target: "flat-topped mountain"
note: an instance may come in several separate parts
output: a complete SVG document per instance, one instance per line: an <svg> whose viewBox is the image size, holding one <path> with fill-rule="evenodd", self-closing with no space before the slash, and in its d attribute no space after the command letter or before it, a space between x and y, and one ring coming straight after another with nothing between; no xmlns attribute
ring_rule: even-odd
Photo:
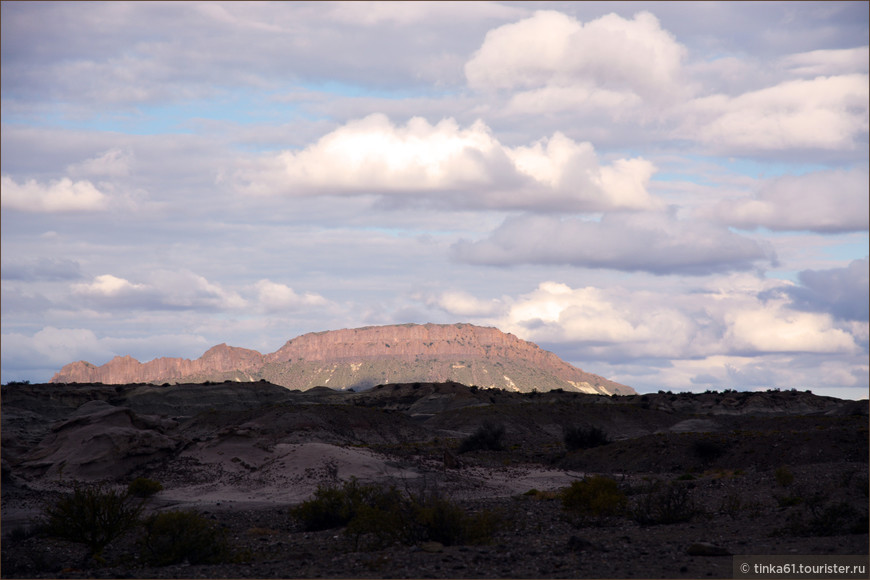
<svg viewBox="0 0 870 580"><path fill-rule="evenodd" d="M309 333L290 340L276 352L264 355L254 350L220 345L211 348L196 360L165 357L142 363L131 357L116 357L100 367L84 361L67 364L51 379L52 383L103 383L107 384L203 382L232 380L246 382L265 380L292 389L306 390L320 385L338 389L361 389L391 383L456 381L464 384L523 392L560 389L601 394L635 394L633 389L575 367L536 345L494 328L463 324L405 324Z"/></svg>

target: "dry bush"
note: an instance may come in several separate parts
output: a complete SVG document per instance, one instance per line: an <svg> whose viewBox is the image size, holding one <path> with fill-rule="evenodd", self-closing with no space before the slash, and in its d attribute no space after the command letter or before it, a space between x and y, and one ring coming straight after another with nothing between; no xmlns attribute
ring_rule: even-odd
<svg viewBox="0 0 870 580"><path fill-rule="evenodd" d="M325 529L346 526L345 535L353 539L355 547L380 548L397 542L408 546L427 541L435 541L447 545L476 544L488 542L500 519L492 512L486 511L473 515L468 514L462 507L437 493L402 493L393 486L364 485L352 479L341 484L319 488L312 499L292 509L291 514L307 530Z"/></svg>
<svg viewBox="0 0 870 580"><path fill-rule="evenodd" d="M562 503L565 510L583 518L606 518L623 514L627 506L627 497L618 487L617 482L610 478L596 475L574 482L562 492Z"/></svg>
<svg viewBox="0 0 870 580"><path fill-rule="evenodd" d="M43 510L46 531L48 535L65 539L73 542L85 544L89 550L85 562L91 559L102 560L101 555L106 546L139 524L139 518L144 506L144 501L135 499L128 491L122 492L106 489L100 485L88 487L75 487L72 493L47 506Z"/></svg>
<svg viewBox="0 0 870 580"><path fill-rule="evenodd" d="M606 433L598 427L569 427L564 430L563 438L566 448L570 451L575 451L581 449L588 449L608 444L610 441Z"/></svg>
<svg viewBox="0 0 870 580"><path fill-rule="evenodd" d="M463 439L458 450L459 454L477 450L486 450L499 451L503 449L502 440L505 433L505 429L503 425L496 425L486 420L473 434Z"/></svg>
<svg viewBox="0 0 870 580"><path fill-rule="evenodd" d="M652 525L682 523L688 521L699 512L696 508L688 485L677 482L665 484L657 481L644 486L636 497L631 510L632 518L643 526Z"/></svg>
<svg viewBox="0 0 870 580"><path fill-rule="evenodd" d="M191 564L213 564L230 560L231 552L225 532L213 522L193 510L173 510L152 515L144 521L144 534L140 541L143 557L149 563L160 566L176 564L186 561Z"/></svg>
<svg viewBox="0 0 870 580"><path fill-rule="evenodd" d="M157 481L143 477L139 477L132 481L128 486L128 493L139 498L148 498L163 490L162 484Z"/></svg>

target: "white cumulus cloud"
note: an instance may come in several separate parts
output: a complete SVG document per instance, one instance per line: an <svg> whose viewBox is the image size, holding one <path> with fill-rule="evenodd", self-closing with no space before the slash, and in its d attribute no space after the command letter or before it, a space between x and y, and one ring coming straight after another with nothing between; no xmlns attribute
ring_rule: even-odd
<svg viewBox="0 0 870 580"><path fill-rule="evenodd" d="M661 203L647 192L648 183L655 170L653 164L641 158L618 159L607 165L600 163L592 145L585 142L576 142L560 133L525 146L510 147L502 144L481 120L462 129L454 119L445 119L434 125L419 117L412 118L404 127L395 125L383 114L374 114L362 119L349 122L300 151L288 151L265 157L237 174L240 189L250 194L317 195L375 195L423 198L438 204L461 208L599 211L610 209L652 209Z"/></svg>
<svg viewBox="0 0 870 580"><path fill-rule="evenodd" d="M109 198L95 187L91 182L86 180L73 182L70 178L65 178L45 184L41 184L35 180L28 180L22 184L18 184L10 176L3 176L0 180L2 207L24 211L49 213L56 212L94 211L107 209Z"/></svg>
<svg viewBox="0 0 870 580"><path fill-rule="evenodd" d="M764 307L736 312L725 316L729 329L724 339L735 352L748 351L753 353L790 352L801 352L818 353L857 352L858 348L852 335L842 329L834 327L832 317L826 314L802 312L797 312L780 305L771 304Z"/></svg>
<svg viewBox="0 0 870 580"><path fill-rule="evenodd" d="M450 290L442 293L436 297L427 299L427 304L436 306L453 315L460 316L470 316L477 317L494 315L502 311L504 307L503 303L499 300L483 300L479 299L468 292L457 290Z"/></svg>
<svg viewBox="0 0 870 580"><path fill-rule="evenodd" d="M329 303L322 295L314 293L299 294L290 287L283 284L273 282L267 279L261 279L254 286L259 304L266 312L276 312L301 308L307 306L322 306Z"/></svg>
<svg viewBox="0 0 870 580"><path fill-rule="evenodd" d="M682 79L682 65L687 50L668 32L662 29L658 19L649 12L639 12L631 20L612 13L584 23L562 13L554 11L538 11L532 17L491 30L480 48L464 67L468 84L476 90L505 89L517 91L511 106L516 112L533 112L554 111L589 105L615 109L639 103L643 100L671 99L674 95L686 91Z"/></svg>
<svg viewBox="0 0 870 580"><path fill-rule="evenodd" d="M228 310L244 308L248 302L235 291L225 289L219 284L211 282L201 275L185 270L157 270L146 274L146 280L140 283L133 283L126 279L109 274L100 275L94 278L92 282L72 285L73 293L88 300L98 307L150 310Z"/></svg>
<svg viewBox="0 0 870 580"><path fill-rule="evenodd" d="M141 284L134 284L125 279L109 274L103 274L95 277L93 281L89 283L73 284L73 291L77 293L94 296L114 297L126 292L133 292L146 288Z"/></svg>
<svg viewBox="0 0 870 580"><path fill-rule="evenodd" d="M788 298L769 299L771 291L790 288L790 281L766 280L747 273L713 277L689 292L670 292L661 289L638 291L616 286L602 288L593 286L575 287L556 281L543 282L530 292L489 301L452 290L428 301L450 314L494 326L527 340L550 345L559 345L567 352L574 352L578 360L629 361L638 359L657 358L673 362L720 357L752 357L776 354L788 355L797 353L854 356L862 352L857 342L865 338L866 329L846 324L838 325L830 313L799 311Z"/></svg>
<svg viewBox="0 0 870 580"><path fill-rule="evenodd" d="M786 81L768 88L748 92L734 97L719 94L689 101L683 113L689 120L676 132L675 136L699 141L717 150L728 152L758 152L795 149L852 150L866 137L868 130L868 101L870 97L870 81L865 73Z"/></svg>

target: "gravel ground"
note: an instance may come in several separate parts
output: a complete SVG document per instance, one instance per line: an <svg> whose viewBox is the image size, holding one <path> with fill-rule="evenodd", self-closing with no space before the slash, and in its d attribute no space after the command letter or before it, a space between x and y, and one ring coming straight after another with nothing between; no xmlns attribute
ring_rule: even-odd
<svg viewBox="0 0 870 580"><path fill-rule="evenodd" d="M681 479L654 473L619 479L620 489L628 493L629 505L636 506L653 480L674 481L686 488L696 515L684 523L642 526L628 515L583 520L565 511L556 493L517 494L509 497L467 499L457 501L468 513L491 509L501 515L500 525L486 545L450 546L428 543L413 546L395 545L379 550L357 550L342 528L307 533L289 515L289 505L236 502L199 506L198 511L226 529L238 562L210 565L177 565L154 567L140 565L133 533L107 548L105 566L82 568L83 548L79 545L40 536L5 538L2 548L2 577L69 578L97 577L114 578L512 578L722 578L732 577L732 555L761 554L868 554L866 464L809 464L793 469L794 482L787 486L777 483L774 470L741 472L715 470ZM834 532L809 529L814 513L823 513L823 507L843 502L856 508L857 519L843 516L832 523ZM801 503L784 507L787 497L800 497ZM863 516L863 533L849 533L861 520ZM813 497L824 498L813 513ZM694 555L700 550L720 555ZM19 503L27 493L19 489L18 496Z"/></svg>
<svg viewBox="0 0 870 580"><path fill-rule="evenodd" d="M742 555L868 554L868 402L845 402L798 392L660 394L615 398L555 392L523 395L438 384L415 384L374 390L350 397L328 392L297 394L295 402L259 405L234 397L189 400L184 404L219 405L186 418L159 415L167 400L139 402L123 394L141 387L4 387L2 414L2 540L0 575L7 578L731 578L733 558ZM55 501L74 484L103 483L122 490L136 476L158 480L165 487L147 505L150 513L192 508L225 534L232 552L219 564L146 565L141 549L142 526L110 543L99 562L88 560L83 545L48 537L38 525L42 507ZM311 532L290 516L290 509L311 496L319 484L346 481L351 477L404 490L424 488L458 505L467 514L495 512L498 524L489 539L478 545L444 545L426 541L367 550L342 528ZM561 490L596 473L612 478L625 498L625 509L609 517L581 515L564 509ZM505 428L500 450L461 451L461 444L486 423ZM567 427L604 428L609 440L591 449L569 449L563 440ZM663 523L661 511L667 507L676 523Z"/></svg>

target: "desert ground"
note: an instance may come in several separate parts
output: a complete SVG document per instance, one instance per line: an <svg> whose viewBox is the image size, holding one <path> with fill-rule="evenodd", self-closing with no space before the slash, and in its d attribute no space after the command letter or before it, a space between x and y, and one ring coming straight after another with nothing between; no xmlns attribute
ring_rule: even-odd
<svg viewBox="0 0 870 580"><path fill-rule="evenodd" d="M842 401L797 391L670 393L612 397L555 391L523 394L444 383L384 385L358 393L319 388L297 392L263 382L192 385L11 384L2 386L2 577L257 578L719 578L732 577L732 556L755 554L812 555L868 553L868 401ZM44 511L78 488L123 492L137 477L159 482L162 489L144 500L141 517L193 509L225 542L227 550L212 562L191 556L158 565L144 551L141 525L113 539L95 559L84 544L51 535ZM349 482L423 502L435 498L464 520L486 522L485 532L471 538L418 530L412 542L391 535L387 518L373 528L355 528L352 522L316 530L298 511L321 490L345 491ZM608 493L571 502L569 490L588 490L607 479Z"/></svg>

